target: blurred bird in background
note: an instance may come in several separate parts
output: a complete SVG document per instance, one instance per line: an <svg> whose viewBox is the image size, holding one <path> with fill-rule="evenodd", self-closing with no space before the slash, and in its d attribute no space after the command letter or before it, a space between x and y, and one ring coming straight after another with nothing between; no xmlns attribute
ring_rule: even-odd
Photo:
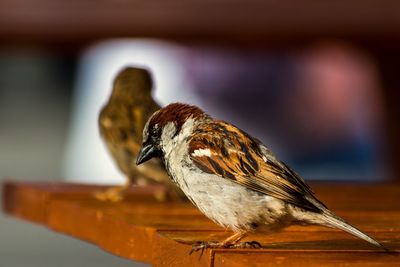
<svg viewBox="0 0 400 267"><path fill-rule="evenodd" d="M114 81L112 93L107 104L102 109L100 113L98 123L101 136L119 169L126 175L126 183L122 186L113 187L101 192L96 192L95 197L100 200L116 202L122 200L127 189L132 185L145 185L157 183L163 184L167 186L167 194L156 195L157 199L164 200L167 198L178 199L184 199L184 195L173 183L166 172L163 163L158 159L154 159L150 161L142 166L136 166L135 162L142 143L142 131L149 117L161 107L153 100L151 93L152 87L152 79L150 74L147 70L139 68L129 67L122 70L117 76Z"/></svg>

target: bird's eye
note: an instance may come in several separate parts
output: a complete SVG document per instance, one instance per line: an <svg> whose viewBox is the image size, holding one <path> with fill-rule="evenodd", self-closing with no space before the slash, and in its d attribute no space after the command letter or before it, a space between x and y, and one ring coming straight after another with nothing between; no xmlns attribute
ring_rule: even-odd
<svg viewBox="0 0 400 267"><path fill-rule="evenodd" d="M151 136L154 136L155 137L159 135L160 129L158 128L152 128L150 132Z"/></svg>

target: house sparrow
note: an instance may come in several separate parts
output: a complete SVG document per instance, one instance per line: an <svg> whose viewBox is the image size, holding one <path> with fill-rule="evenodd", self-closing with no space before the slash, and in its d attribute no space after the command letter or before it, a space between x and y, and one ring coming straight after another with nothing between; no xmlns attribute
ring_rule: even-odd
<svg viewBox="0 0 400 267"><path fill-rule="evenodd" d="M205 113L198 107L179 103L175 103L167 106L154 113L147 122L143 132L143 143L137 161L138 165L154 157L161 157L164 161L167 170L172 179L183 191L190 200L196 206L209 218L219 225L232 230L234 234L222 242L199 242L194 244L191 252L207 248L260 247L259 242L238 242L249 233L255 231L263 233L274 232L293 224L308 225L319 225L340 229L358 237L379 247L384 248L380 243L349 224L329 210L322 202L317 199L311 189L300 176L281 161L263 144L259 141L230 123L214 119Z"/></svg>
<svg viewBox="0 0 400 267"><path fill-rule="evenodd" d="M144 185L155 182L166 184L172 196L183 196L183 193L171 182L160 159L153 159L149 163L142 166L136 166L135 161L140 149L142 138L142 130L147 120L154 112L160 108L151 96L152 80L149 72L144 69L130 67L122 70L115 78L112 93L108 102L102 109L100 113L98 123L101 136L119 168L127 177L125 185L111 188L106 191L96 193L96 197L101 200L119 201L122 200L124 192L132 184ZM159 195L158 198L166 198Z"/></svg>

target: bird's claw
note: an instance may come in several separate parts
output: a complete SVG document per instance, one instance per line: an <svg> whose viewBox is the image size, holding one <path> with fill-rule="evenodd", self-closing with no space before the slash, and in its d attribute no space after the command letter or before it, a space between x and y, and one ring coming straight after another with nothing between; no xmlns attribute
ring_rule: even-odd
<svg viewBox="0 0 400 267"><path fill-rule="evenodd" d="M224 246L222 243L218 242L211 242L213 241L208 242L202 241L198 241L192 245L192 249L190 250L189 255L190 255L194 252L201 250L201 253L200 258L203 254L205 249L212 248L220 248Z"/></svg>
<svg viewBox="0 0 400 267"><path fill-rule="evenodd" d="M205 250L209 248L251 248L255 249L262 248L262 246L259 242L255 241L245 242L241 242L233 244L226 244L219 242L212 242L198 241L192 245L192 249L190 250L189 255L200 250L201 250L201 253L200 258L203 254Z"/></svg>
<svg viewBox="0 0 400 267"><path fill-rule="evenodd" d="M94 193L95 198L101 201L117 202L119 202L123 200L124 196L122 190L119 188L110 188L104 191L99 191Z"/></svg>
<svg viewBox="0 0 400 267"><path fill-rule="evenodd" d="M242 242L234 244L232 244L228 245L228 248L251 248L255 249L262 248L262 246L259 242L255 241L252 241L248 242Z"/></svg>

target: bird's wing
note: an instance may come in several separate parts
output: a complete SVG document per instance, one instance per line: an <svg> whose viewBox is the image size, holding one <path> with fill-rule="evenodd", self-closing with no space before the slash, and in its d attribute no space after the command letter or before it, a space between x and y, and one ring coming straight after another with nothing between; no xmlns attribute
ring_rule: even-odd
<svg viewBox="0 0 400 267"><path fill-rule="evenodd" d="M218 175L223 178L229 179L250 189L279 199L305 209L317 212L321 212L320 205L324 205L313 196L313 192L303 179L282 162L277 159L261 142L255 139L236 127L228 123L220 121L212 121L199 126L195 131L194 135L189 141L189 153L190 157L197 167L205 172Z"/></svg>

